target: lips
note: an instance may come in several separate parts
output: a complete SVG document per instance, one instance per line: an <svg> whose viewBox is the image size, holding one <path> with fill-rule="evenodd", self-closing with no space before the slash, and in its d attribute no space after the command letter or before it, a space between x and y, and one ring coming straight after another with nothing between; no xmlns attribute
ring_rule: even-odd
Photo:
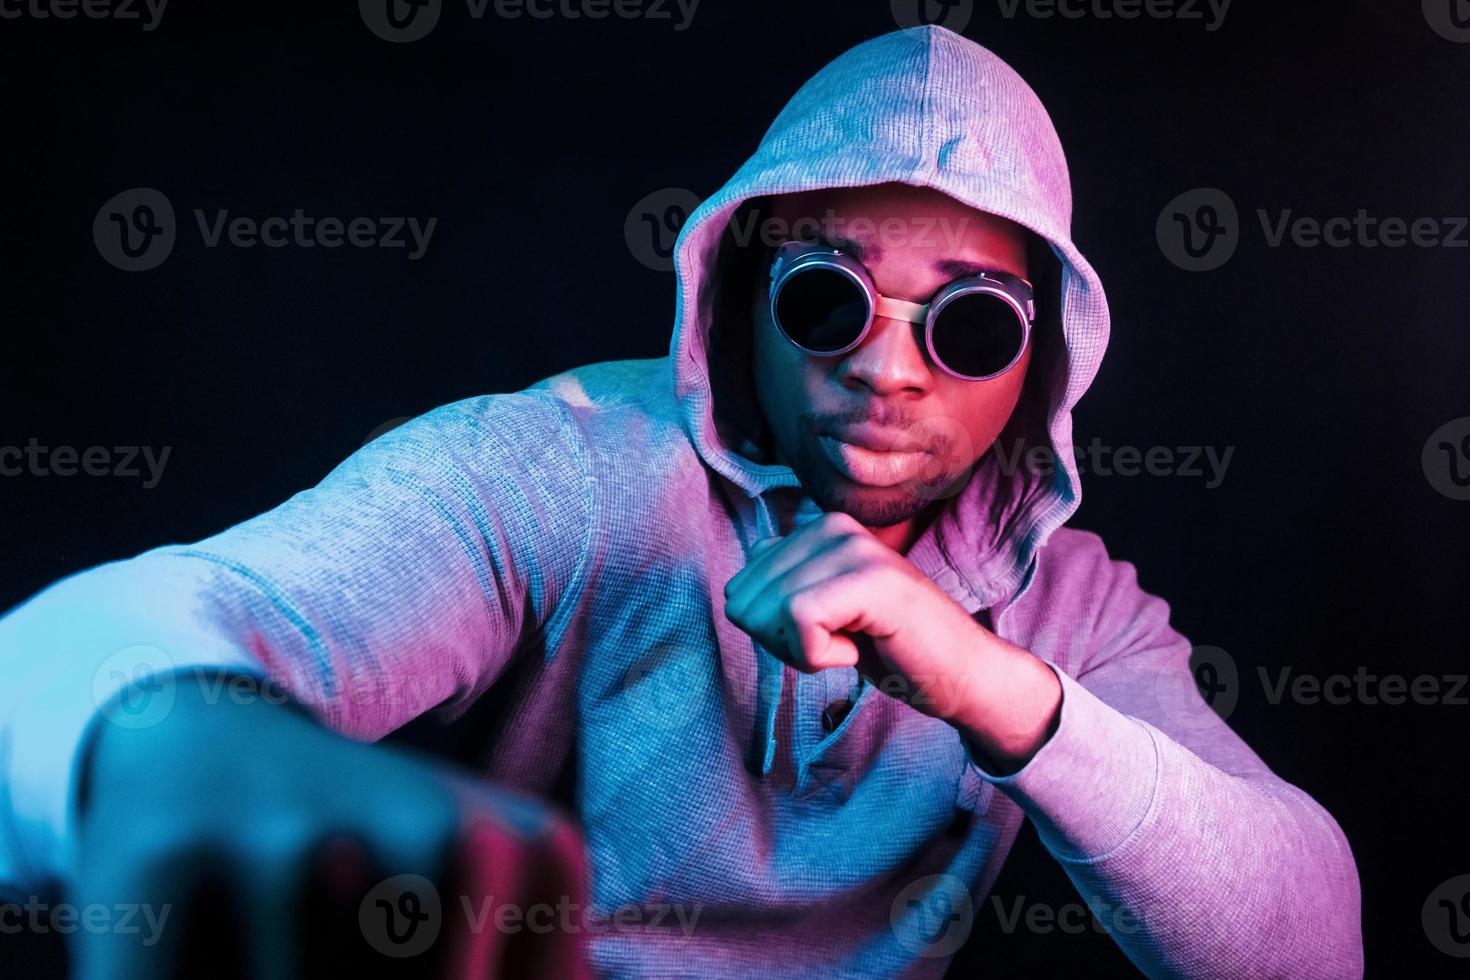
<svg viewBox="0 0 1470 980"><path fill-rule="evenodd" d="M929 458L927 453L919 451L890 451L870 449L823 434L818 440L824 453L835 468L853 482L875 487L891 487L907 481L918 474Z"/></svg>
<svg viewBox="0 0 1470 980"><path fill-rule="evenodd" d="M914 437L904 430L898 429L889 429L868 425L861 425L820 434L846 444L873 452L921 452L925 449Z"/></svg>

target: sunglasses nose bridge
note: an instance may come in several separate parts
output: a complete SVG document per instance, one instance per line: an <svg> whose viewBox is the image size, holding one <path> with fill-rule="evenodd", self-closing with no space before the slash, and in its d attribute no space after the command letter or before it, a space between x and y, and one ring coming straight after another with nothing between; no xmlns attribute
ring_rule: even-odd
<svg viewBox="0 0 1470 980"><path fill-rule="evenodd" d="M881 317L911 324L924 325L929 308L928 304L921 304L880 295L874 292L874 317Z"/></svg>
<svg viewBox="0 0 1470 980"><path fill-rule="evenodd" d="M905 389L921 390L928 387L934 375L944 369L932 362L924 336L922 323L915 324L906 319L875 314L861 340L845 353L834 370L847 381L856 381L876 392L884 394Z"/></svg>

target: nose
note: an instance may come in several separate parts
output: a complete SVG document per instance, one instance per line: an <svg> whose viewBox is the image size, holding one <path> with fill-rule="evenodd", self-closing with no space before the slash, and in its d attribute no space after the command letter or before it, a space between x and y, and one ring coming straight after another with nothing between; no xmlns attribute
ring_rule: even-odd
<svg viewBox="0 0 1470 980"><path fill-rule="evenodd" d="M889 396L905 393L919 395L927 393L933 382L923 343L923 326L878 315L862 343L847 354L838 367L838 376L844 386L850 389L868 388L874 395Z"/></svg>

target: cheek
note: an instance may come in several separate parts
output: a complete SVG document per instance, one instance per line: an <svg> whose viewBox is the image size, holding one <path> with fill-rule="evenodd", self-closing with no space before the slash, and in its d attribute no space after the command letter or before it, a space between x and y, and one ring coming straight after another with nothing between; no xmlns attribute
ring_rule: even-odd
<svg viewBox="0 0 1470 980"><path fill-rule="evenodd" d="M798 412L803 411L808 401L807 394L809 359L781 336L767 314L753 317L754 336L752 350L754 382L758 400L765 411L769 423L775 428L784 429L783 420L793 420Z"/></svg>
<svg viewBox="0 0 1470 980"><path fill-rule="evenodd" d="M981 457L1003 430L1021 396L1031 356L1029 347L1019 363L1005 375L991 381L971 384L958 382L952 393L957 410L953 415L966 420L966 428L970 436L972 461Z"/></svg>

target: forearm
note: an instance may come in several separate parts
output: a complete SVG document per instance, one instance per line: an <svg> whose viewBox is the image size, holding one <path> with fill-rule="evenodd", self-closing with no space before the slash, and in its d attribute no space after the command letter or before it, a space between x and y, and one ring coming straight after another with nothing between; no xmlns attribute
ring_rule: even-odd
<svg viewBox="0 0 1470 980"><path fill-rule="evenodd" d="M1329 814L1308 795L1265 771L1239 777L1212 766L1153 726L1121 713L1066 675L1060 675L1063 697L1055 732L1018 771L1002 777L975 755L980 771L1018 803L1036 825L1042 840L1121 948L1148 974L1157 976L1342 977L1362 974L1359 882L1354 860L1341 830Z"/></svg>
<svg viewBox="0 0 1470 980"><path fill-rule="evenodd" d="M1023 767L1056 731L1063 691L1056 673L1036 656L978 627L964 638L964 652L954 658L958 665L957 700L948 718L966 741L977 761L997 776L1012 773Z"/></svg>
<svg viewBox="0 0 1470 980"><path fill-rule="evenodd" d="M100 565L54 584L0 617L0 673L6 680L0 691L0 893L10 895L41 894L65 883L72 873L72 803L78 773L77 756L85 734L111 722L101 712L131 681L194 667L225 667L240 673L264 675L258 663L242 648L195 626L189 616L149 616L148 604L172 583L166 563L136 559ZM171 682L155 696L137 696L109 715L121 726L146 727L168 713L178 691Z"/></svg>

